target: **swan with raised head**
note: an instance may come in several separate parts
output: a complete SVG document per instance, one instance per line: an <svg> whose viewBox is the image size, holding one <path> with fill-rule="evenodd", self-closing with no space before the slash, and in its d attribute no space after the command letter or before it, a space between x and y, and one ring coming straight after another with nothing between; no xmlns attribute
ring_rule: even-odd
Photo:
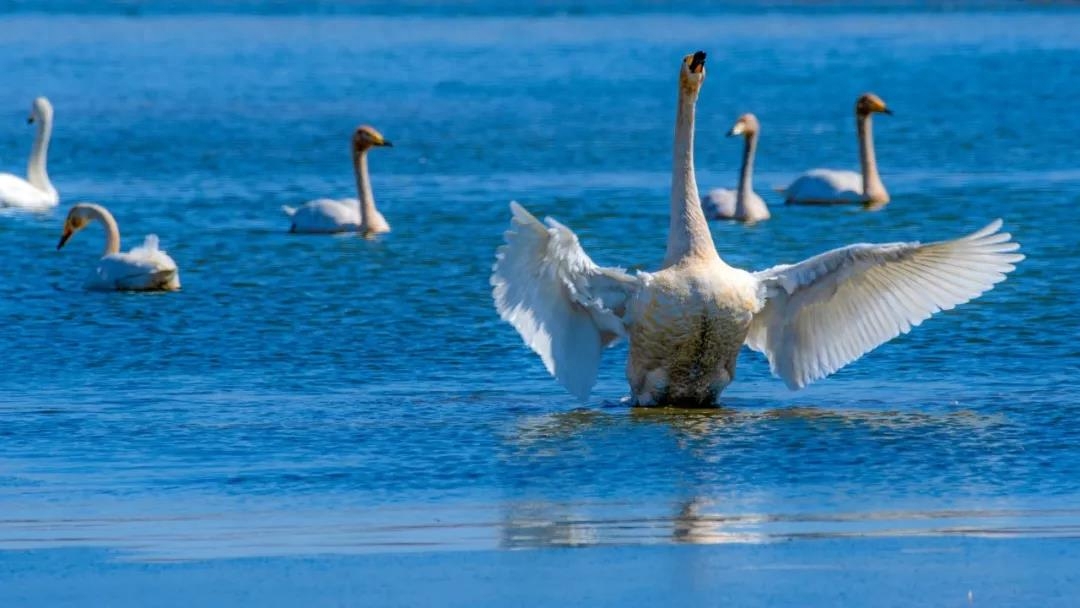
<svg viewBox="0 0 1080 608"><path fill-rule="evenodd" d="M37 131L28 163L27 175L26 179L9 173L0 173L0 206L35 211L44 211L55 207L59 201L58 193L50 180L46 169L48 148L52 132L53 118L53 107L46 97L38 97L33 102L28 122L37 124Z"/></svg>
<svg viewBox="0 0 1080 608"><path fill-rule="evenodd" d="M352 139L353 164L359 199L319 199L308 202L299 208L283 206L283 210L291 219L290 233L328 233L357 232L366 237L390 232L390 225L376 208L368 172L367 155L372 147L392 147L392 143L386 139L373 127L362 125L355 130Z"/></svg>
<svg viewBox="0 0 1080 608"><path fill-rule="evenodd" d="M85 287L92 290L153 291L165 291L178 290L180 286L177 264L159 247L157 235L148 235L142 245L124 253L120 253L120 236L118 226L112 214L101 205L90 203L80 203L73 206L67 215L57 250L61 249L73 234L84 228L92 221L102 222L106 232L106 243L103 255L94 271L85 283Z"/></svg>
<svg viewBox="0 0 1080 608"><path fill-rule="evenodd" d="M685 57L680 72L668 242L662 269L632 275L618 268L600 267L590 259L571 230L550 218L543 224L516 203L511 203L512 225L498 251L491 281L496 310L541 358L550 373L573 394L584 401L595 382L603 349L621 337L629 340L628 378L634 405L710 405L735 376L736 357L743 343L767 356L773 373L795 389L832 373L936 313L972 299L1005 278L1023 256L1015 252L1019 247L996 221L969 236L936 243L855 244L828 252L793 265L780 265L754 274L729 266L717 254L697 194L693 158L695 101L704 78L704 52Z"/></svg>
<svg viewBox="0 0 1080 608"><path fill-rule="evenodd" d="M893 114L882 99L872 93L866 93L859 97L855 105L855 111L860 153L861 173L827 169L814 169L806 172L781 191L787 204L838 204L861 203L867 205L883 205L890 200L878 172L872 134L872 115L876 113Z"/></svg>
<svg viewBox="0 0 1080 608"><path fill-rule="evenodd" d="M760 126L755 114L747 113L740 117L728 133L728 137L744 135L744 149L739 182L736 190L718 188L710 191L703 202L706 216L711 219L732 219L748 223L752 223L769 219L771 214L764 200L753 190L752 173Z"/></svg>

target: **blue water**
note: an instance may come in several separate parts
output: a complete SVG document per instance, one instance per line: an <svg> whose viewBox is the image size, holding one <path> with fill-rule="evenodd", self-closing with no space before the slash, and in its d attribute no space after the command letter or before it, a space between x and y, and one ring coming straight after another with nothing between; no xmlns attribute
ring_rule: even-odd
<svg viewBox="0 0 1080 608"><path fill-rule="evenodd" d="M1080 12L771 11L764 12L534 14L472 7L469 17L382 6L379 15L80 14L77 1L68 12L0 15L0 170L22 172L33 133L24 120L32 97L47 94L57 109L49 169L63 202L51 215L0 218L0 549L107 548L131 560L613 544L761 542L807 538L970 534L1003 537L1075 536L1080 530L1080 334L1076 223L1080 220L1080 35ZM1003 217L1028 257L1006 281L977 301L932 319L827 379L795 394L771 377L763 357L747 351L718 411L635 411L623 405L625 346L607 352L591 402L579 405L557 385L491 305L487 277L514 198L573 227L598 263L654 268L663 256L676 73L683 53L708 50L708 76L699 102L697 164L701 188L733 185L741 148L723 135L740 112L755 111L763 126L756 180L774 219L756 227L714 224L715 241L729 263L759 269L852 242L947 238ZM180 265L183 291L170 294L86 293L80 287L102 247L100 228L89 229L55 252L66 207L80 199L105 203L117 216L127 248L153 232ZM856 167L852 103L866 89L880 94L897 114L876 120L877 155L894 202L881 211L782 207L771 188L814 166ZM290 236L279 205L353 192L348 143L352 127L371 122L396 144L371 154L375 196L395 231L381 240Z"/></svg>

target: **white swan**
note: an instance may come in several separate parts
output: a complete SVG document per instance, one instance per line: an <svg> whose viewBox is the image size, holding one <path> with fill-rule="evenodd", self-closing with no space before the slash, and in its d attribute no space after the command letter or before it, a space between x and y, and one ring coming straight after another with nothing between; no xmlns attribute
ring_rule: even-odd
<svg viewBox="0 0 1080 608"><path fill-rule="evenodd" d="M753 165L760 129L759 122L751 112L740 116L727 136L743 135L745 140L742 164L739 182L736 190L718 188L710 191L703 202L706 216L712 219L731 219L752 223L769 219L770 213L765 202L753 189L752 177Z"/></svg>
<svg viewBox="0 0 1080 608"><path fill-rule="evenodd" d="M816 169L806 172L785 188L780 190L784 195L786 204L832 204L861 203L869 205L883 205L889 201L889 196L881 180L877 166L873 143L871 115L875 113L893 114L882 99L870 92L858 97L855 107L855 111L860 151L861 173L824 169Z"/></svg>
<svg viewBox="0 0 1080 608"><path fill-rule="evenodd" d="M629 274L620 269L599 267L588 257L572 231L550 218L544 226L517 203L511 203L513 222L499 251L491 280L496 308L503 319L511 323L561 384L584 400L595 382L602 349L623 336L630 340L627 374L635 404L709 405L734 376L736 357L743 343L767 355L773 372L794 389L828 375L877 346L912 328L939 310L949 309L990 289L1023 258L998 221L967 237L936 243L857 244L831 251L793 265L783 265L752 274L728 265L718 258L695 188L693 157L694 106L703 76L704 52L685 57L680 77L668 244L662 270Z"/></svg>
<svg viewBox="0 0 1080 608"><path fill-rule="evenodd" d="M148 235L143 245L125 253L120 253L120 237L117 223L109 211L100 205L89 203L80 203L73 206L68 213L57 249L61 249L74 233L82 229L94 220L100 221L106 229L106 244L103 256L92 274L85 283L86 289L99 290L153 291L158 290L179 290L180 284L177 265L165 252L159 249L157 235Z"/></svg>
<svg viewBox="0 0 1080 608"><path fill-rule="evenodd" d="M37 124L37 131L29 161L26 179L7 173L0 174L0 207L9 207L35 211L43 211L55 207L59 201L58 193L52 184L46 170L48 148L51 136L53 120L53 107L46 97L39 97L34 100L28 122Z"/></svg>
<svg viewBox="0 0 1080 608"><path fill-rule="evenodd" d="M283 210L291 219L290 232L303 233L323 233L358 232L366 237L390 232L390 225L376 208L371 188L367 165L367 153L373 147L392 147L392 143L371 126L360 126L355 130L352 140L353 163L359 199L316 199L298 208L283 206Z"/></svg>

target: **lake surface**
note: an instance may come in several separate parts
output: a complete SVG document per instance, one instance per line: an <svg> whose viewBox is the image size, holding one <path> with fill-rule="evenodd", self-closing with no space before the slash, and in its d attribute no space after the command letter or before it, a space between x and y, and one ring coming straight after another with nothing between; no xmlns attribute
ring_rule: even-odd
<svg viewBox="0 0 1080 608"><path fill-rule="evenodd" d="M797 542L808 560L827 559L812 539L857 543L858 539L989 536L1039 555L1038 542L1080 535L1080 264L1080 112L1080 12L750 11L672 15L646 11L535 14L474 5L466 16L381 5L377 14L207 14L196 10L125 16L100 14L75 1L49 14L16 12L0 16L0 170L22 173L34 131L24 123L32 97L47 94L57 109L49 166L62 206L46 216L0 216L0 550L107 550L111 559L144 561L565 547ZM770 376L763 356L746 351L717 411L632 410L623 403L625 345L607 352L590 403L579 404L559 386L492 307L487 277L514 199L573 228L597 263L649 269L658 266L664 251L676 77L681 56L700 48L710 53L698 109L697 170L701 189L734 185L742 145L723 136L739 114L752 110L763 124L755 180L774 217L760 226L712 225L721 256L734 265L759 269L853 242L948 239L1002 217L1028 257L1006 281L977 301L942 314L825 380L795 393ZM116 214L127 249L154 232L180 266L183 291L171 294L86 293L80 287L103 247L96 225L54 251L68 205L82 199L101 202ZM878 159L894 202L881 211L784 207L772 189L811 167L857 168L852 104L863 91L875 91L896 111L875 121ZM374 124L395 146L370 154L375 197L395 231L381 240L291 235L279 206L353 194L348 138L358 123ZM661 565L689 558L666 550L641 553Z"/></svg>

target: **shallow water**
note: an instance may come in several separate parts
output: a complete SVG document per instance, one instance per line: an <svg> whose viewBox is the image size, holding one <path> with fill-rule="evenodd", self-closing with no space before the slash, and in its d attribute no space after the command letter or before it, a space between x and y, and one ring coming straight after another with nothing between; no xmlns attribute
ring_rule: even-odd
<svg viewBox="0 0 1080 608"><path fill-rule="evenodd" d="M1080 220L1080 113L1080 12L827 12L451 16L385 8L383 15L18 15L0 16L0 170L21 172L32 134L23 122L31 98L45 93L57 107L49 168L64 202L52 215L0 217L0 477L0 549L104 547L131 559L182 559L410 550L745 542L855 536L986 535L1005 538L1075 536L1080 529L1080 365L1076 221ZM622 404L624 346L607 353L591 402L576 404L492 308L487 279L512 198L570 225L597 262L651 268L663 257L676 70L681 55L701 47L709 52L708 75L699 104L697 166L702 189L733 184L740 145L722 136L740 112L754 111L763 124L756 184L773 208L774 220L753 228L715 223L713 234L727 261L754 269L791 261L849 242L946 238L1003 217L1028 257L1008 280L977 301L943 314L803 392L789 393L758 354L745 353L717 411L635 411ZM61 253L54 250L67 204L89 198L113 209L129 247L154 232L180 266L183 292L163 295L85 293L80 286L102 246L98 227L77 235ZM880 212L782 207L771 189L814 165L853 169L857 162L851 104L866 89L882 95L897 113L875 121L879 161L894 202ZM280 205L351 193L348 135L361 121L376 125L396 146L371 153L375 197L395 232L380 240L288 236Z"/></svg>

